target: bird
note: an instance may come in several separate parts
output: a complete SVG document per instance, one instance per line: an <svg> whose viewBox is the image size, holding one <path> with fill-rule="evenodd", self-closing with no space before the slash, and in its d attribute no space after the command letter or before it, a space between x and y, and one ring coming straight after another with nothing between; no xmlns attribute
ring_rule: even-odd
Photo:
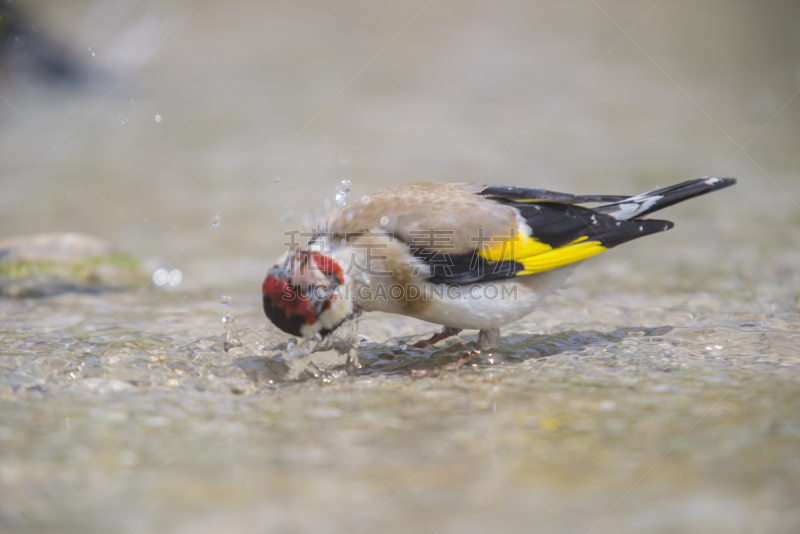
<svg viewBox="0 0 800 534"><path fill-rule="evenodd" d="M443 326L442 331L416 345L420 347L434 344L467 329L478 330L476 351L493 349L500 344L500 328L529 315L543 300L563 286L575 267L585 260L622 243L673 228L671 221L643 218L661 209L736 184L735 178L704 177L637 195L576 195L534 188L450 182L408 184L386 188L330 210L320 218L305 248L296 244L269 270L262 286L264 314L277 328L295 337L324 339L365 312L380 311L408 316ZM601 204L590 208L583 204Z"/></svg>

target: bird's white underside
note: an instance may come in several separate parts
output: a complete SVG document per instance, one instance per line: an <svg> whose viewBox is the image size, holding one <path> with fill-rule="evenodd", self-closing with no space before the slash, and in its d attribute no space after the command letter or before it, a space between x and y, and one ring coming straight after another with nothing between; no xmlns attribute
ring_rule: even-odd
<svg viewBox="0 0 800 534"><path fill-rule="evenodd" d="M505 326L522 318L534 311L544 297L551 295L562 286L574 268L573 265L522 277L517 277L506 280L474 284L449 291L428 283L422 284L422 293L428 297L431 304L419 313L407 314L432 323L462 329L484 329ZM398 301L382 299L363 300L357 302L364 311L382 311L392 313L406 314ZM377 279L370 284L372 291L379 292L377 285L381 284L392 285L391 279Z"/></svg>

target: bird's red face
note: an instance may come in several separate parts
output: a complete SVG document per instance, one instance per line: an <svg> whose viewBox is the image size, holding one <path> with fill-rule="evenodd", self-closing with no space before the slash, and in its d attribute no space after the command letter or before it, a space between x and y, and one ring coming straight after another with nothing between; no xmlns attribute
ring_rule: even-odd
<svg viewBox="0 0 800 534"><path fill-rule="evenodd" d="M262 287L263 303L265 314L278 328L294 336L310 337L317 333L324 337L334 330L352 315L353 306L351 302L342 298L337 289L345 283L344 272L336 261L315 251L298 251L288 255L283 264L274 266L268 273Z"/></svg>

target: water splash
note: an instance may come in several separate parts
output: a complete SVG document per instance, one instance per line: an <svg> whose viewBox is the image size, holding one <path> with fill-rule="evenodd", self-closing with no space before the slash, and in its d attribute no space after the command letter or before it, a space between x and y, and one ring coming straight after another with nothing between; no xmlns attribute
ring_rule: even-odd
<svg viewBox="0 0 800 534"><path fill-rule="evenodd" d="M234 318L231 313L226 312L222 317L222 321L225 326L225 339L223 348L226 353L232 348L243 346L237 331Z"/></svg>
<svg viewBox="0 0 800 534"><path fill-rule="evenodd" d="M346 198L350 193L352 184L350 180L344 180L335 188L335 200L338 205L344 205L346 202Z"/></svg>

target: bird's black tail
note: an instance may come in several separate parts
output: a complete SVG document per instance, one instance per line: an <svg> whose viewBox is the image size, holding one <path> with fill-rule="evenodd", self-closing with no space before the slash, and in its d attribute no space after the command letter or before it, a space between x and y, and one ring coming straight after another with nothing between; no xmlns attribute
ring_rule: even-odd
<svg viewBox="0 0 800 534"><path fill-rule="evenodd" d="M736 184L736 178L719 178L713 177L688 181L661 189L630 197L595 209L595 211L611 216L619 220L632 220L637 219L656 211L686 200Z"/></svg>

